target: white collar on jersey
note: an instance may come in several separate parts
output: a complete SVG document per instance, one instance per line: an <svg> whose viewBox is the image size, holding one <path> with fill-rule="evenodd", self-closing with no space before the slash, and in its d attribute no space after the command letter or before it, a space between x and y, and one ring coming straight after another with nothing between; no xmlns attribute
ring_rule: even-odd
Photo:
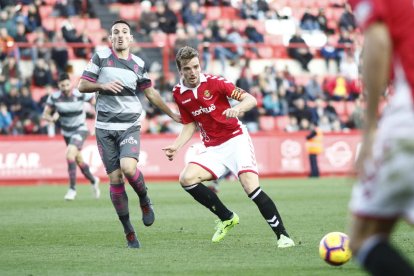
<svg viewBox="0 0 414 276"><path fill-rule="evenodd" d="M195 88L195 90L199 87L202 82L207 82L207 79L205 75L201 73L200 74L200 83L197 87L193 88L189 88L184 85L183 83L183 79L181 77L180 82L180 94L184 93L185 91L192 90L192 92Z"/></svg>

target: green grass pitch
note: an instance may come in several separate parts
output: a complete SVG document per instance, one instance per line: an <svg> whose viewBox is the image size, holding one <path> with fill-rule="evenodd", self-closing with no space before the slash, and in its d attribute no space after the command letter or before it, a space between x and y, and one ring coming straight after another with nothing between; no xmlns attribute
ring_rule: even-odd
<svg viewBox="0 0 414 276"><path fill-rule="evenodd" d="M214 232L214 216L206 209L197 203L175 183L148 183L150 195L153 201L157 219L152 227L143 227L137 197L128 186L130 214L142 245L140 250L127 249L122 229L109 198L107 185L102 185L102 199L93 200L89 185L79 185L77 200L65 203L63 196L66 191L66 185L50 185L7 187L0 187L0 275L257 275L330 275L366 275L352 261L340 267L332 267L322 261L318 254L318 242L327 233L333 231L347 232L348 216L347 205L352 184L349 179L333 178L317 179L276 179L262 180L262 187L275 201L290 234L297 244L294 248L278 249L274 234L262 218L254 203L247 198L238 182L228 181L222 183L219 195L226 205L240 215L240 224L231 231L221 243L213 244L211 238ZM393 236L395 244L414 261L413 241L413 230L402 222Z"/></svg>

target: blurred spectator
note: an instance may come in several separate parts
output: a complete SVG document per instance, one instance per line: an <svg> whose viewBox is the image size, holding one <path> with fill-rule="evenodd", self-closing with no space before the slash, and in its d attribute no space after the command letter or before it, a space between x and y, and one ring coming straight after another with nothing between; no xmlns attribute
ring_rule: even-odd
<svg viewBox="0 0 414 276"><path fill-rule="evenodd" d="M249 132L250 132L254 133L259 131L259 118L261 114L260 112L261 106L261 101L259 98L257 106L248 111L243 114L242 115L240 119L246 126ZM261 93L259 87L257 86L252 86L248 92L251 93L257 100L257 97L261 97Z"/></svg>
<svg viewBox="0 0 414 276"><path fill-rule="evenodd" d="M8 34L9 34L15 30L13 29L15 29L13 20L9 17L9 14L7 10L5 8L4 10L0 10L0 29L2 28L6 28Z"/></svg>
<svg viewBox="0 0 414 276"><path fill-rule="evenodd" d="M320 30L323 31L326 35L330 35L335 33L335 30L328 27L327 20L325 13L325 9L323 8L319 8L318 13L316 16L316 20Z"/></svg>
<svg viewBox="0 0 414 276"><path fill-rule="evenodd" d="M287 125L286 125L284 130L287 132L294 132L299 131L300 128L296 117L297 116L291 115L288 116L288 121Z"/></svg>
<svg viewBox="0 0 414 276"><path fill-rule="evenodd" d="M324 94L321 86L318 80L318 79L317 75L312 75L312 76L305 86L305 90L308 98L313 101L314 101L319 98L323 99L324 98Z"/></svg>
<svg viewBox="0 0 414 276"><path fill-rule="evenodd" d="M310 31L319 30L320 26L316 16L313 14L310 8L306 8L300 20L300 29Z"/></svg>
<svg viewBox="0 0 414 276"><path fill-rule="evenodd" d="M86 47L75 47L74 49L74 53L76 57L84 59L89 59L92 55L92 48ZM90 38L88 34L88 30L86 29L84 29L81 33L76 42L81 43L88 44L92 44L92 40Z"/></svg>
<svg viewBox="0 0 414 276"><path fill-rule="evenodd" d="M33 100L32 96L28 87L27 86L23 86L20 90L20 101L22 108L22 112L21 117L24 118L28 118L38 123L40 116L40 110L37 103Z"/></svg>
<svg viewBox="0 0 414 276"><path fill-rule="evenodd" d="M56 0L56 2L54 6L54 11L53 15L55 16L62 17L68 17L76 15L74 7L68 0Z"/></svg>
<svg viewBox="0 0 414 276"><path fill-rule="evenodd" d="M10 57L6 58L3 64L2 73L5 77L6 81L13 82L19 87L22 85L23 81L21 68L21 64L17 62L16 58L13 56L8 56Z"/></svg>
<svg viewBox="0 0 414 276"><path fill-rule="evenodd" d="M312 119L312 112L310 108L307 105L304 99L303 98L299 98L294 101L294 106L295 106L294 110L290 113L290 115L295 116L297 120L299 123L300 124L303 119L306 119L309 123Z"/></svg>
<svg viewBox="0 0 414 276"><path fill-rule="evenodd" d="M191 25L198 31L201 31L202 27L202 22L205 17L205 15L200 12L199 2L198 4L196 1L192 1L187 8L185 8L182 15L183 17L184 24Z"/></svg>
<svg viewBox="0 0 414 276"><path fill-rule="evenodd" d="M18 43L24 43L28 44L29 42L26 36L26 31L24 23L20 22L18 22L16 26L16 34L14 38L15 42ZM18 50L18 59L22 58L23 59L31 59L32 57L32 52L31 48L27 47L20 47L16 50Z"/></svg>
<svg viewBox="0 0 414 276"><path fill-rule="evenodd" d="M308 65L311 60L312 60L313 56L310 51L304 40L301 36L301 33L298 29L294 35L293 35L289 41L288 52L289 56L294 59L298 61L301 65L302 69L306 71L309 71Z"/></svg>
<svg viewBox="0 0 414 276"><path fill-rule="evenodd" d="M244 33L249 41L249 42L256 43L262 43L264 42L264 38L263 34L259 33L256 28L253 21L249 19L247 22L246 29L245 27Z"/></svg>
<svg viewBox="0 0 414 276"><path fill-rule="evenodd" d="M341 100L345 100L348 98L349 94L349 88L348 83L345 77L341 75L337 75L329 81L327 85L328 91L331 96L331 99L338 101Z"/></svg>
<svg viewBox="0 0 414 276"><path fill-rule="evenodd" d="M329 120L328 116L324 115L322 115L319 120L318 125L321 131L324 132L331 132L332 130L332 125L330 121Z"/></svg>
<svg viewBox="0 0 414 276"><path fill-rule="evenodd" d="M75 14L80 16L83 17L95 18L96 17L96 13L92 2L91 0L73 0L73 4L74 12Z"/></svg>
<svg viewBox="0 0 414 276"><path fill-rule="evenodd" d="M246 19L252 19L256 20L259 19L259 8L257 4L257 1L249 0L243 0L241 5L240 8L240 14L241 18Z"/></svg>
<svg viewBox="0 0 414 276"><path fill-rule="evenodd" d="M175 33L176 31L178 20L177 16L168 8L168 6L161 1L157 1L155 4L156 8L156 16L158 20L158 25L160 30L164 32L164 33L171 34Z"/></svg>
<svg viewBox="0 0 414 276"><path fill-rule="evenodd" d="M25 23L27 30L29 33L33 32L38 28L42 26L42 19L39 12L39 8L38 5L34 4L32 4L28 6L28 10L27 15L25 19Z"/></svg>
<svg viewBox="0 0 414 276"><path fill-rule="evenodd" d="M34 42L34 47L32 48L33 52L33 59L35 62L38 58L42 58L46 60L50 60L51 56L51 50L49 47L45 47L45 43L49 42L49 40L42 28L38 28L35 32L36 32L36 38Z"/></svg>
<svg viewBox="0 0 414 276"><path fill-rule="evenodd" d="M335 121L335 120L339 120L339 117L335 107L334 108L333 102L332 100L328 100L326 105L325 108L324 113L329 119L329 120L331 123Z"/></svg>
<svg viewBox="0 0 414 276"><path fill-rule="evenodd" d="M355 18L352 12L351 6L347 3L346 2L345 7L343 14L340 16L339 23L339 29L344 30L351 32L355 30L356 26L356 23Z"/></svg>
<svg viewBox="0 0 414 276"><path fill-rule="evenodd" d="M343 60L345 57L347 51L352 50L353 44L353 40L350 35L349 31L345 30L342 30L341 29L339 38L337 42L337 50L339 62Z"/></svg>
<svg viewBox="0 0 414 276"><path fill-rule="evenodd" d="M226 69L226 63L227 59L229 59L234 63L238 62L239 56L237 52L238 51L233 50L234 48L226 46L227 47L221 46L216 46L214 50L215 56L216 57L220 60L221 68L221 72L223 75ZM223 43L229 43L227 30L223 28L219 28L218 35L214 38L214 42Z"/></svg>
<svg viewBox="0 0 414 276"><path fill-rule="evenodd" d="M356 98L358 99L355 99L355 105L350 115L348 123L348 127L352 129L361 129L363 128L364 120L364 109L362 104L362 100L360 98Z"/></svg>
<svg viewBox="0 0 414 276"><path fill-rule="evenodd" d="M158 28L158 20L156 14L151 10L151 6L152 6L151 2L147 0L141 2L141 13L138 24L139 28L140 29L138 31L142 34L149 35L150 33Z"/></svg>
<svg viewBox="0 0 414 276"><path fill-rule="evenodd" d="M326 68L327 71L330 72L330 62L331 60L335 61L336 66L336 70L339 71L340 61L340 57L337 48L335 47L335 43L332 41L333 37L328 37L327 40L326 44L321 48L320 53L323 58L325 62Z"/></svg>
<svg viewBox="0 0 414 276"><path fill-rule="evenodd" d="M202 57L202 61L203 61L201 65L202 67L202 71L207 71L211 60L211 50L210 46L213 41L212 30L209 28L205 28L204 30L202 44L203 48Z"/></svg>
<svg viewBox="0 0 414 276"><path fill-rule="evenodd" d="M52 42L57 44L52 47L51 52L51 58L55 63L58 71L61 72L65 72L67 67L69 58L68 47L66 42L61 31L57 30L54 35ZM52 84L49 82L45 83L48 84ZM39 85L42 86L44 85Z"/></svg>
<svg viewBox="0 0 414 276"><path fill-rule="evenodd" d="M250 68L246 67L244 67L241 71L240 77L236 80L236 86L246 91L251 92L251 90L253 87L258 85L257 80L254 76Z"/></svg>
<svg viewBox="0 0 414 276"><path fill-rule="evenodd" d="M278 94L276 92L273 92L266 94L263 99L263 106L267 115L274 116L282 115L282 108L281 103L279 100Z"/></svg>
<svg viewBox="0 0 414 276"><path fill-rule="evenodd" d="M0 134L9 134L10 132L10 128L12 124L12 116L10 112L9 112L5 103L1 101L0 106Z"/></svg>
<svg viewBox="0 0 414 276"><path fill-rule="evenodd" d="M258 79L259 84L261 91L265 94L269 94L277 91L278 87L277 86L274 69L270 66L265 66L263 71L259 74Z"/></svg>
<svg viewBox="0 0 414 276"><path fill-rule="evenodd" d="M18 89L17 86L11 86L10 89L9 93L4 97L4 102L7 106L8 109L11 113L13 118L17 117L17 119L21 117L23 112L21 102L20 94Z"/></svg>
<svg viewBox="0 0 414 276"><path fill-rule="evenodd" d="M77 33L77 31L73 23L71 18L69 18L63 22L61 27L61 31L66 42L73 43L73 42L77 42L79 41L79 37Z"/></svg>
<svg viewBox="0 0 414 276"><path fill-rule="evenodd" d="M52 85L53 81L52 72L48 64L43 58L38 58L35 64L35 66L33 72L32 80L34 85L41 87L47 86L48 85Z"/></svg>
<svg viewBox="0 0 414 276"><path fill-rule="evenodd" d="M45 88L45 92L43 96L39 99L38 105L40 112L40 114L42 114L48 98L50 94L54 92L54 89L52 85L46 85Z"/></svg>
<svg viewBox="0 0 414 276"><path fill-rule="evenodd" d="M178 27L176 33L176 38L174 44L174 56L176 55L179 49L185 46L189 46L189 43L187 35L183 27Z"/></svg>
<svg viewBox="0 0 414 276"><path fill-rule="evenodd" d="M187 39L188 43L187 45L193 48L198 50L199 48L200 43L201 43L199 38L198 37L198 33L196 29L195 29L193 25L186 25L186 28L185 28L187 35Z"/></svg>

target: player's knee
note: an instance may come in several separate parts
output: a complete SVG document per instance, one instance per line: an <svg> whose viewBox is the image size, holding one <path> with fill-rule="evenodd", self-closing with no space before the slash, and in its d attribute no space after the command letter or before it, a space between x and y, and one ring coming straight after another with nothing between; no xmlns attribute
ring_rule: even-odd
<svg viewBox="0 0 414 276"><path fill-rule="evenodd" d="M122 166L121 167L122 173L127 177L133 177L138 169L137 170L136 166L126 164Z"/></svg>
<svg viewBox="0 0 414 276"><path fill-rule="evenodd" d="M179 179L180 184L184 187L187 186L194 184L198 182L196 177L189 175L191 174L185 173L181 173Z"/></svg>

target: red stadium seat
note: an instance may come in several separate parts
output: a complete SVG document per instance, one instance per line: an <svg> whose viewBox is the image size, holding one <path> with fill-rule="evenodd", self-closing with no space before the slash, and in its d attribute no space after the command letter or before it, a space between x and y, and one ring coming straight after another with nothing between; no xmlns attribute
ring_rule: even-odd
<svg viewBox="0 0 414 276"><path fill-rule="evenodd" d="M276 117L270 116L260 116L259 118L259 122L260 130L265 131L271 131L276 129L275 118Z"/></svg>
<svg viewBox="0 0 414 276"><path fill-rule="evenodd" d="M221 8L219 7L214 6L210 7L207 7L206 10L206 20L210 21L211 20L216 20L221 19Z"/></svg>
<svg viewBox="0 0 414 276"><path fill-rule="evenodd" d="M53 6L40 6L39 9L39 13L43 21L44 18L46 18L50 16L53 10Z"/></svg>
<svg viewBox="0 0 414 276"><path fill-rule="evenodd" d="M282 115L284 116L276 116L275 119L276 129L279 130L284 130L289 123L289 117L286 115Z"/></svg>
<svg viewBox="0 0 414 276"><path fill-rule="evenodd" d="M34 101L39 102L40 98L46 94L46 89L43 87L31 86L30 91L31 89L31 94Z"/></svg>
<svg viewBox="0 0 414 276"><path fill-rule="evenodd" d="M138 20L138 14L137 9L133 6L135 5L124 5L120 7L119 15L120 17L121 18L128 21L134 21Z"/></svg>
<svg viewBox="0 0 414 276"><path fill-rule="evenodd" d="M56 22L54 17L47 17L42 19L42 25L46 30L50 31L54 31L56 26Z"/></svg>
<svg viewBox="0 0 414 276"><path fill-rule="evenodd" d="M88 30L93 31L100 30L101 28L101 22L99 18L86 18L85 21L85 26Z"/></svg>

